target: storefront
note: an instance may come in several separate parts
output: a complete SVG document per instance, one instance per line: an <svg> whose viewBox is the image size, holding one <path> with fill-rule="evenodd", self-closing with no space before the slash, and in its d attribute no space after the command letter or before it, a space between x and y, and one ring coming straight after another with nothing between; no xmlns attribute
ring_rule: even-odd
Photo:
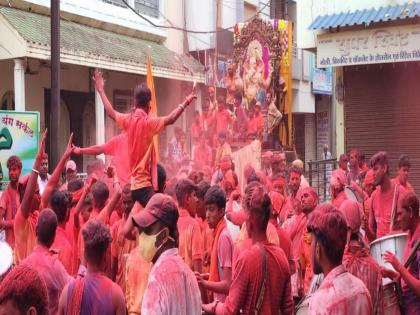
<svg viewBox="0 0 420 315"><path fill-rule="evenodd" d="M346 30L321 34L317 38L317 66L322 67L343 67L343 82L335 82L335 91L342 90L341 96L344 106L344 146L347 153L352 148L356 147L365 152L367 160L377 151L387 151L389 155L391 175L395 175L399 156L406 153L410 156L412 167L409 179L416 190L420 190L420 147L418 143L418 136L420 132L420 78L418 74L420 70L420 24L412 24L404 21L400 25L380 23L373 27Z"/></svg>

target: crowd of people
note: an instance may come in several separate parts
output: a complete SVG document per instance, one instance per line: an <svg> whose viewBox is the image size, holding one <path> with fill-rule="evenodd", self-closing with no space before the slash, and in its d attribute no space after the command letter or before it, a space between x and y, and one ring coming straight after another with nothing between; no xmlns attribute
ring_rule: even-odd
<svg viewBox="0 0 420 315"><path fill-rule="evenodd" d="M191 129L195 145L192 158L200 163L167 179L166 167L158 162L154 137L167 126L173 124L197 96L192 93L166 117L150 116L151 91L143 83L134 89L135 109L125 114L115 111L104 92L104 81L100 72L95 71L94 81L107 113L123 131L106 144L85 148L74 147L71 135L66 149L52 174L48 175L48 157L44 151L47 131L43 135L32 171L21 178L22 162L14 155L7 162L10 182L2 195L0 205L0 228L5 231L5 240L13 252L13 265L0 279L0 314L221 314L420 314L420 308L420 234L419 201L408 181L410 161L407 155L400 156L397 177L391 178L387 152L378 152L370 159L369 167L359 149L352 149L349 156L342 154L330 177L331 201L320 203L316 190L305 180L302 161L297 160L287 166L285 152L264 152L259 170L249 164L242 170L245 180L243 187L238 183L238 175L231 158L232 151L226 140L249 133L259 138L263 126L258 117L261 104L254 104L252 117L248 117L239 94L235 96L235 114L233 120L223 100L209 101ZM392 234L408 232L403 261L390 252L383 253L383 259L392 265L393 269L384 268L371 256L368 243ZM68 158L73 154L103 154L113 157L113 164L107 167L99 158L88 164L86 181L78 178L76 164ZM182 161L183 148L178 145L186 135L177 129L176 141L170 144L171 164ZM390 277L395 288L401 289L393 304L388 301L392 296L382 281ZM350 198L345 189L350 188L359 199ZM218 141L216 151L209 143ZM269 94L266 103L272 104Z"/></svg>

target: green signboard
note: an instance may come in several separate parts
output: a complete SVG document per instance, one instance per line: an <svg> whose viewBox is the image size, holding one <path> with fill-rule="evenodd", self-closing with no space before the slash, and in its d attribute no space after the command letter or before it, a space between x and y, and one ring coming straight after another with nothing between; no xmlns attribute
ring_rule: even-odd
<svg viewBox="0 0 420 315"><path fill-rule="evenodd" d="M15 155L21 159L23 167L22 172L22 176L30 172L33 166L39 146L39 112L27 112L5 111L0 111L0 163L2 175L2 185L1 190L5 189L9 181L8 177L7 160L10 156Z"/></svg>

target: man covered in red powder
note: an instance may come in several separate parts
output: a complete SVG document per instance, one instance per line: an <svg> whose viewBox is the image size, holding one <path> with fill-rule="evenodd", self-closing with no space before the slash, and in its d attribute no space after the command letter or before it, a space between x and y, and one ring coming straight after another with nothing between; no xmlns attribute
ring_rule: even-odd
<svg viewBox="0 0 420 315"><path fill-rule="evenodd" d="M7 164L9 179L9 183L7 187L3 192L1 196L0 205L0 230L5 230L7 243L13 248L15 244L13 226L14 219L18 210L20 206L20 201L18 189L19 182L19 178L21 174L22 168L22 164L20 159L16 156L12 156L7 160Z"/></svg>
<svg viewBox="0 0 420 315"><path fill-rule="evenodd" d="M401 282L403 294L403 302L405 309L406 315L414 315L420 313L420 249L420 228L419 205L419 201L416 195L412 191L408 191L403 194L399 201L397 213L397 220L403 230L408 232L408 237L404 252L404 266L394 254L388 251L384 255L384 261L390 263L396 271L387 270L383 270L383 275L391 278L395 281L401 277Z"/></svg>
<svg viewBox="0 0 420 315"><path fill-rule="evenodd" d="M215 114L216 131L216 135L217 135L221 132L225 132L229 134L231 127L232 122L232 118L230 113L226 108L225 99L221 96L217 97L218 108Z"/></svg>
<svg viewBox="0 0 420 315"><path fill-rule="evenodd" d="M395 183L399 184L405 188L407 190L414 191L412 185L408 182L408 178L411 166L410 160L408 155L404 154L400 156L398 163L398 173L396 177L392 180Z"/></svg>
<svg viewBox="0 0 420 315"><path fill-rule="evenodd" d="M48 307L48 292L45 282L37 271L33 266L25 265L18 265L9 272L0 284L0 314L21 314L44 315L50 314Z"/></svg>
<svg viewBox="0 0 420 315"><path fill-rule="evenodd" d="M290 277L289 265L286 257L284 253L278 246L271 244L267 241L266 230L270 215L270 211L271 205L269 196L264 191L264 187L260 184L255 184L252 188L247 191L244 197L244 201L247 214L247 219L246 226L249 234L252 240L252 246L240 253L233 269L232 283L227 297L224 303L217 301L210 304L203 305L203 310L211 314L238 314L241 309L243 314L293 314L293 304L291 296Z"/></svg>
<svg viewBox="0 0 420 315"><path fill-rule="evenodd" d="M118 112L114 110L104 91L104 80L100 71L96 70L94 76L95 87L100 95L107 113L128 135L129 150L127 153L130 158L131 182L131 188L134 201L137 201L144 207L157 189L157 158L156 149L154 146L153 138L165 127L172 124L178 119L185 109L197 97L193 93L187 96L183 103L181 104L167 116L154 118L149 115L151 108L151 90L144 84L140 84L134 89L135 109L132 113L124 114Z"/></svg>
<svg viewBox="0 0 420 315"><path fill-rule="evenodd" d="M316 315L321 314L359 314L372 315L372 304L369 292L363 282L348 272L342 264L342 260L347 238L347 223L343 214L331 205L322 212L318 211L314 212L307 227L312 239L311 245L312 263L314 274L323 273L324 279L320 287L310 298L308 313Z"/></svg>
<svg viewBox="0 0 420 315"><path fill-rule="evenodd" d="M343 260L343 266L353 275L363 281L369 291L371 297L373 308L373 314L383 314L382 293L382 280L381 269L379 265L371 256L368 248L363 239L363 237L360 232L360 228L362 223L362 211L361 206L358 202L351 200L345 200L342 204L339 210L345 215L348 228L347 243L344 253Z"/></svg>
<svg viewBox="0 0 420 315"><path fill-rule="evenodd" d="M56 214L50 209L45 209L40 212L36 228L37 240L37 244L34 248L33 252L25 259L22 262L23 265L27 264L37 270L47 286L48 294L48 301L49 314L57 314L60 295L64 287L71 279L71 278L58 258L57 253L50 249L54 241L56 230L58 223Z"/></svg>
<svg viewBox="0 0 420 315"><path fill-rule="evenodd" d="M232 277L232 267L233 243L232 238L227 227L227 223L225 219L226 195L222 188L218 186L212 186L205 195L206 215L209 226L213 231L213 244L211 249L210 262L210 271L208 279L202 274L196 273L198 283L206 289L214 293L214 299L219 301L224 302L229 291Z"/></svg>
<svg viewBox="0 0 420 315"><path fill-rule="evenodd" d="M400 185L392 182L389 176L389 169L388 156L386 152L382 151L373 155L370 161L374 176L376 189L372 194L371 199L371 214L369 217L369 233L372 239L383 237L397 228L392 221L395 217L396 209L399 196L406 190Z"/></svg>
<svg viewBox="0 0 420 315"><path fill-rule="evenodd" d="M169 196L158 193L152 197L145 209L133 216L133 222L138 228L140 233L139 240L140 253L146 261L154 263L149 275L147 286L142 303L141 314L175 314L179 315L200 314L200 308L201 302L199 288L197 282L193 273L178 254L178 237L177 222L179 217L177 208L173 199Z"/></svg>
<svg viewBox="0 0 420 315"><path fill-rule="evenodd" d="M77 278L68 283L61 293L59 304L59 314L62 315L68 314L93 315L105 314L126 315L126 306L123 292L119 286L113 282L104 274L107 267L107 253L112 239L110 229L97 219L88 221L82 231L84 243L84 254L87 267L87 272L86 276Z"/></svg>
<svg viewBox="0 0 420 315"><path fill-rule="evenodd" d="M95 145L90 147L84 148L75 147L73 152L74 154L95 155L105 154L113 157L112 161L115 166L118 178L121 182L121 186L124 187L128 183L130 183L130 170L129 166L128 143L128 138L127 133L124 132L120 134L111 138L109 141L102 145Z"/></svg>

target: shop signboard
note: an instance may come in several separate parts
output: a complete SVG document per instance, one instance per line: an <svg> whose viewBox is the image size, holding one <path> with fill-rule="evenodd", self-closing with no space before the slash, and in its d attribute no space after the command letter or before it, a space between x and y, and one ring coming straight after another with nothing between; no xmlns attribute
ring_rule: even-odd
<svg viewBox="0 0 420 315"><path fill-rule="evenodd" d="M0 111L0 160L1 190L5 189L9 181L7 167L7 161L10 156L16 155L22 160L22 176L30 172L33 166L39 146L39 112Z"/></svg>
<svg viewBox="0 0 420 315"><path fill-rule="evenodd" d="M321 34L317 36L317 67L322 68L338 66L346 66L367 64L390 63L399 62L420 61L420 24L413 25L395 26L353 31L349 31Z"/></svg>

